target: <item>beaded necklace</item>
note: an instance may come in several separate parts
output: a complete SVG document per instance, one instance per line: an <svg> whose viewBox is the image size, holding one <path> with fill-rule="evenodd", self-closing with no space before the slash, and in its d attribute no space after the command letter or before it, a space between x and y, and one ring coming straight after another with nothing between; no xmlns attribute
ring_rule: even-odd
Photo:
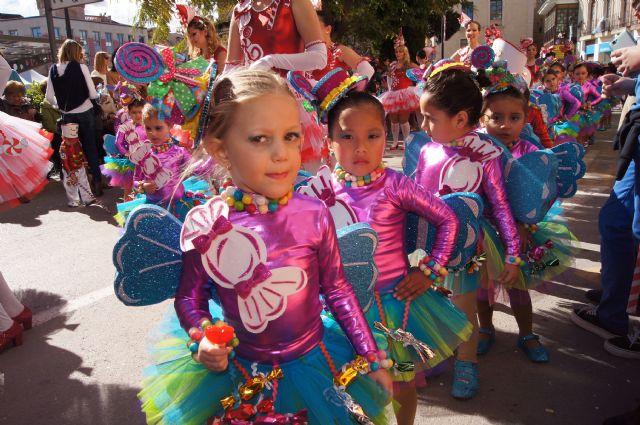
<svg viewBox="0 0 640 425"><path fill-rule="evenodd" d="M220 195L227 205L234 208L239 212L245 211L251 214L261 213L260 214L274 213L278 210L280 206L286 206L294 194L292 189L284 196L278 199L269 199L261 195L246 193L234 186L233 185L231 179L226 179L222 186L224 190Z"/></svg>
<svg viewBox="0 0 640 425"><path fill-rule="evenodd" d="M157 154L161 153L165 153L173 147L174 145L172 141L168 141L164 143L159 145L154 145L153 147L153 151Z"/></svg>
<svg viewBox="0 0 640 425"><path fill-rule="evenodd" d="M363 176L355 176L347 172L342 168L340 164L337 164L334 171L334 174L339 182L343 184L347 187L361 187L369 184L374 182L384 175L384 165L385 164L381 163L374 171L367 175Z"/></svg>

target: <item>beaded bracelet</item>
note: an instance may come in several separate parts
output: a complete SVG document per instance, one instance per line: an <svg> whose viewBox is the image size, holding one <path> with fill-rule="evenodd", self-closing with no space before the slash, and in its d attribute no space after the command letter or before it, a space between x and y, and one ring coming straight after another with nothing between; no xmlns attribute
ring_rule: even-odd
<svg viewBox="0 0 640 425"><path fill-rule="evenodd" d="M211 319L203 318L199 322L199 327L191 327L188 332L190 339L186 342L187 348L191 351L192 356L198 353L200 342L205 336L211 343L224 346L229 345L234 348L239 345L239 340L236 336L233 328L218 318ZM233 359L235 355L234 351L231 351L228 356Z"/></svg>
<svg viewBox="0 0 640 425"><path fill-rule="evenodd" d="M381 352L367 354L367 358L358 355L354 360L343 365L339 371L331 370L334 374L334 383L340 388L346 389L360 373L363 375L381 369L379 368L389 369L393 367L394 363L392 359L388 359L385 351L379 351ZM327 354L324 356L329 360ZM373 361L369 361L368 358L373 359ZM329 365L332 366L332 361Z"/></svg>
<svg viewBox="0 0 640 425"><path fill-rule="evenodd" d="M520 266L524 264L524 261L518 256L511 255L507 255L505 258L505 264L510 265L515 265Z"/></svg>
<svg viewBox="0 0 640 425"><path fill-rule="evenodd" d="M524 225L527 230L529 230L529 232L533 234L537 232L539 230L539 226L536 224L526 224Z"/></svg>
<svg viewBox="0 0 640 425"><path fill-rule="evenodd" d="M421 259L418 266L423 273L431 280L435 283L443 283L444 279L448 274L448 270L444 267L439 264L433 259L428 255L427 255Z"/></svg>

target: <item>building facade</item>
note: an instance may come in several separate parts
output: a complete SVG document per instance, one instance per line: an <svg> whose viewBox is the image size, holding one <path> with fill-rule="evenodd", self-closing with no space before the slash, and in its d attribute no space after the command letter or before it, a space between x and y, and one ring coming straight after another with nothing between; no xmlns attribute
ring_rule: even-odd
<svg viewBox="0 0 640 425"><path fill-rule="evenodd" d="M134 41L147 42L149 38L148 30L137 30L130 26L113 21L109 16L92 16L84 14L84 6L70 8L70 20L73 38L84 46L85 54L88 65L92 66L95 53L99 51L105 51L111 54L116 51L118 47L127 42ZM48 40L47 24L45 16L36 16L32 17L11 17L4 19L0 19L0 36L16 37L20 38L27 37L34 39ZM60 43L67 39L65 19L57 15L56 13L53 18L55 39Z"/></svg>
<svg viewBox="0 0 640 425"><path fill-rule="evenodd" d="M465 7L461 10L474 20L479 22L482 27L482 36L481 43L484 44L484 30L492 24L496 24L502 33L503 37L508 40L517 44L522 37L533 37L535 13L535 2L530 0L479 0L473 2L473 6ZM450 57L460 48L465 46L467 42L465 35L465 29L461 28L458 32L445 42L445 57Z"/></svg>
<svg viewBox="0 0 640 425"><path fill-rule="evenodd" d="M635 19L630 0L580 0L581 31L577 47L581 58L587 60L593 60L605 63L610 61L611 46L610 42L618 35L628 29L637 40L640 34L640 23Z"/></svg>

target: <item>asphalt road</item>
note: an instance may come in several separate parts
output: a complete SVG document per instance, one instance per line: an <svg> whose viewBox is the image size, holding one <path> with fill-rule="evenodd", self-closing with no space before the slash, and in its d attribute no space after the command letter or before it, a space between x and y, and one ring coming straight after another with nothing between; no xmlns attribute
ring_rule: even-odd
<svg viewBox="0 0 640 425"><path fill-rule="evenodd" d="M116 189L106 191L100 205L73 209L67 207L62 186L53 180L39 196L30 203L0 214L0 269L9 284L35 313L35 327L26 333L24 345L0 353L0 424L15 425L144 424L136 396L147 359L145 346L149 330L155 326L171 303L141 308L125 307L113 296L111 251L120 231L112 218L116 198L122 193ZM498 307L495 316L498 340L490 353L480 361L481 391L475 399L463 403L449 397L451 371L432 378L421 394L416 424L600 424L604 418L630 409L640 403L640 363L611 356L602 349L603 341L572 324L568 317L571 307L584 301L583 290L598 287L600 263L597 217L612 185L615 156L612 150L613 131L598 133L598 141L587 152L588 174L581 183L578 195L564 204L566 217L582 246L575 267L550 284L550 293L534 293L534 328L552 354L551 364L533 365L516 348L517 327L508 307ZM399 157L387 157L389 166L399 166Z"/></svg>

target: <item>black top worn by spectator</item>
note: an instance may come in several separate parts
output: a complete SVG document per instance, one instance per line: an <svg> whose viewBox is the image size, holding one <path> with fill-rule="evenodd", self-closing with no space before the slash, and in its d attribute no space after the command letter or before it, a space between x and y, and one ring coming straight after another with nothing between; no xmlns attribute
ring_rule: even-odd
<svg viewBox="0 0 640 425"><path fill-rule="evenodd" d="M50 69L50 77L53 85L54 91L58 106L63 112L68 112L82 105L89 97L89 91L85 81L85 78L79 63L75 61L71 61L67 63L64 74L60 76L57 70L57 65L53 65Z"/></svg>
<svg viewBox="0 0 640 425"><path fill-rule="evenodd" d="M632 161L639 142L638 139L640 135L640 110L633 110L628 112L622 125L616 135L614 142L614 150L620 150L620 155L617 166L616 175L616 180L621 180L624 176L631 161Z"/></svg>

